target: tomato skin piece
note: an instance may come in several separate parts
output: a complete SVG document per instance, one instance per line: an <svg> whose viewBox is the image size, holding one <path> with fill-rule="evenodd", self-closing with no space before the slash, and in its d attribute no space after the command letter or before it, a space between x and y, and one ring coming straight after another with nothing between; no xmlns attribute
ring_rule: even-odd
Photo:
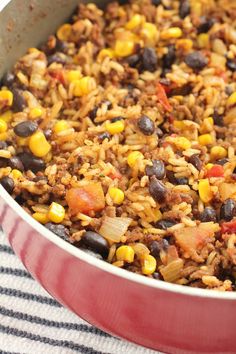
<svg viewBox="0 0 236 354"><path fill-rule="evenodd" d="M208 178L215 177L224 177L224 170L222 166L220 165L215 165L209 170L208 170L206 175Z"/></svg>
<svg viewBox="0 0 236 354"><path fill-rule="evenodd" d="M100 183L91 183L82 187L72 188L66 192L66 200L68 204L71 214L74 215L78 214L80 212L88 215L93 211L95 212L104 209L105 205L105 200L104 193L102 187Z"/></svg>
<svg viewBox="0 0 236 354"><path fill-rule="evenodd" d="M221 224L221 232L222 234L227 233L229 234L236 233L236 220L232 220L234 221L226 222Z"/></svg>
<svg viewBox="0 0 236 354"><path fill-rule="evenodd" d="M158 82L157 85L157 98L158 100L166 111L171 112L172 110L172 108L167 97L166 92L163 86Z"/></svg>

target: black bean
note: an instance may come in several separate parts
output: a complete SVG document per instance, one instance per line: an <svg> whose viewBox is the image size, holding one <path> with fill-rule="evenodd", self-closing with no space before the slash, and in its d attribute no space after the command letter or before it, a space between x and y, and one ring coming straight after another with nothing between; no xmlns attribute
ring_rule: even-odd
<svg viewBox="0 0 236 354"><path fill-rule="evenodd" d="M229 163L229 159L225 158L223 158L221 159L216 161L215 163L219 165L224 166L228 161Z"/></svg>
<svg viewBox="0 0 236 354"><path fill-rule="evenodd" d="M160 253L162 250L166 250L168 248L169 244L167 240L165 239L163 239L159 241L153 241L150 246L150 251L151 255L155 257L156 258L158 258L160 254Z"/></svg>
<svg viewBox="0 0 236 354"><path fill-rule="evenodd" d="M152 275L154 279L159 280L163 279L162 278L160 273L158 272L154 272Z"/></svg>
<svg viewBox="0 0 236 354"><path fill-rule="evenodd" d="M227 59L227 63L226 64L227 68L233 72L235 72L236 70L236 59L232 60L231 59Z"/></svg>
<svg viewBox="0 0 236 354"><path fill-rule="evenodd" d="M77 247L79 248L87 254L101 260L103 260L103 257L98 253L91 251L93 250L87 249L86 248L79 246L81 247Z"/></svg>
<svg viewBox="0 0 236 354"><path fill-rule="evenodd" d="M203 222L209 222L211 221L216 222L217 220L217 216L216 212L213 208L209 207L206 207L202 213L200 215L200 220Z"/></svg>
<svg viewBox="0 0 236 354"><path fill-rule="evenodd" d="M224 126L224 122L223 115L221 115L215 110L213 114L214 125L222 127Z"/></svg>
<svg viewBox="0 0 236 354"><path fill-rule="evenodd" d="M16 169L22 172L23 170L24 172L24 167L21 160L18 156L13 156L15 157L11 157L8 161L8 165L13 169Z"/></svg>
<svg viewBox="0 0 236 354"><path fill-rule="evenodd" d="M5 167L7 166L8 162L9 161L5 158L0 157L0 168Z"/></svg>
<svg viewBox="0 0 236 354"><path fill-rule="evenodd" d="M175 45L170 45L166 48L168 49L167 53L163 56L163 68L168 69L172 68L171 67L174 63L176 59L176 52Z"/></svg>
<svg viewBox="0 0 236 354"><path fill-rule="evenodd" d="M148 116L144 115L143 116L139 118L137 123L140 130L143 134L148 136L152 135L155 131L155 125L154 123Z"/></svg>
<svg viewBox="0 0 236 354"><path fill-rule="evenodd" d="M197 51L196 51L189 54L185 57L185 62L188 66L194 70L201 70L208 64L208 60L201 52Z"/></svg>
<svg viewBox="0 0 236 354"><path fill-rule="evenodd" d="M170 93L168 93L168 97L175 96L180 96L178 95L184 96L189 95L192 91L192 85L188 83L188 84L178 87L175 88L170 91Z"/></svg>
<svg viewBox="0 0 236 354"><path fill-rule="evenodd" d="M181 0L180 2L179 11L179 15L181 19L183 19L190 14L191 9L190 6L189 0Z"/></svg>
<svg viewBox="0 0 236 354"><path fill-rule="evenodd" d="M124 119L124 117L120 116L118 116L111 119L112 124L113 123Z"/></svg>
<svg viewBox="0 0 236 354"><path fill-rule="evenodd" d="M63 64L63 65L65 64L67 60L66 61L66 56L64 54L56 52L56 53L49 56L48 55L47 61L48 59L48 65L51 65L53 63Z"/></svg>
<svg viewBox="0 0 236 354"><path fill-rule="evenodd" d="M171 227L177 224L177 221L169 219L162 219L155 223L155 227L159 229L166 230Z"/></svg>
<svg viewBox="0 0 236 354"><path fill-rule="evenodd" d="M160 0L152 0L152 4L155 6L158 6L162 4L162 1Z"/></svg>
<svg viewBox="0 0 236 354"><path fill-rule="evenodd" d="M151 48L147 47L149 48L144 48L141 58L141 71L148 71L153 72L157 70L157 69L158 60L156 52L154 48Z"/></svg>
<svg viewBox="0 0 236 354"><path fill-rule="evenodd" d="M161 180L165 177L166 173L165 165L164 165L163 161L159 160L152 160L153 166L146 166L146 170L145 171L147 176L154 176L158 179Z"/></svg>
<svg viewBox="0 0 236 354"><path fill-rule="evenodd" d="M22 162L25 170L30 170L35 173L36 173L45 169L46 167L45 162L41 159L37 157L36 157L32 154L27 152L23 152L23 153L18 154L18 156Z"/></svg>
<svg viewBox="0 0 236 354"><path fill-rule="evenodd" d="M137 67L140 62L141 58L139 54L135 54L133 55L132 55L126 58L125 60L128 64L129 66L134 68Z"/></svg>
<svg viewBox="0 0 236 354"><path fill-rule="evenodd" d="M43 131L44 134L46 139L49 140L51 138L52 134L52 130L51 129L47 129Z"/></svg>
<svg viewBox="0 0 236 354"><path fill-rule="evenodd" d="M6 72L2 78L1 83L4 87L5 85L6 87L11 88L14 82L15 78L15 76L12 72L8 71L9 72Z"/></svg>
<svg viewBox="0 0 236 354"><path fill-rule="evenodd" d="M14 132L17 136L26 138L27 137L31 136L38 128L38 124L36 122L30 121L25 121L18 124L14 127Z"/></svg>
<svg viewBox="0 0 236 354"><path fill-rule="evenodd" d="M97 112L99 108L100 107L96 106L89 112L89 116L92 121L94 121L96 119L97 113Z"/></svg>
<svg viewBox="0 0 236 354"><path fill-rule="evenodd" d="M64 240L67 241L69 237L69 230L63 225L62 224L46 223L45 226L46 228Z"/></svg>
<svg viewBox="0 0 236 354"><path fill-rule="evenodd" d="M165 201L167 194L167 189L162 182L161 182L154 176L152 176L150 181L149 188L150 195L152 196L154 200L161 203Z"/></svg>
<svg viewBox="0 0 236 354"><path fill-rule="evenodd" d="M99 141L103 141L105 139L110 139L111 135L107 132L104 132L98 135L98 139Z"/></svg>
<svg viewBox="0 0 236 354"><path fill-rule="evenodd" d="M205 33L206 33L210 30L213 25L214 25L215 21L213 18L206 18L204 15L202 18L201 16L201 20L200 24L197 29L198 34Z"/></svg>
<svg viewBox="0 0 236 354"><path fill-rule="evenodd" d="M203 165L201 160L200 159L198 154L194 154L190 156L189 161L198 171L201 171L202 167L202 165Z"/></svg>
<svg viewBox="0 0 236 354"><path fill-rule="evenodd" d="M4 141L0 141L0 149L7 149L8 146L6 142Z"/></svg>
<svg viewBox="0 0 236 354"><path fill-rule="evenodd" d="M188 185L188 178L184 177L179 177L181 178L176 177L174 173L172 172L174 171L167 171L167 177L169 181L170 182L175 185Z"/></svg>
<svg viewBox="0 0 236 354"><path fill-rule="evenodd" d="M164 134L162 130L158 127L156 129L156 134L159 138L163 137L163 133Z"/></svg>
<svg viewBox="0 0 236 354"><path fill-rule="evenodd" d="M220 209L220 218L224 220L228 221L232 220L236 213L236 202L234 200L229 198L230 199L225 200L225 201L222 205Z"/></svg>
<svg viewBox="0 0 236 354"><path fill-rule="evenodd" d="M11 178L7 176L4 177L0 179L0 183L6 190L10 195L13 191L14 187L14 180Z"/></svg>
<svg viewBox="0 0 236 354"><path fill-rule="evenodd" d="M63 52L65 53L68 47L67 43L58 39L57 38L56 43L55 50L58 52Z"/></svg>
<svg viewBox="0 0 236 354"><path fill-rule="evenodd" d="M26 108L27 104L25 99L23 95L23 91L15 88L12 89L13 97L13 101L12 108L14 112L20 112L24 110Z"/></svg>
<svg viewBox="0 0 236 354"><path fill-rule="evenodd" d="M108 255L109 249L109 245L106 239L104 238L99 234L95 232L91 231L88 231L84 233L82 238L82 242L93 251L98 253L102 255L105 259Z"/></svg>

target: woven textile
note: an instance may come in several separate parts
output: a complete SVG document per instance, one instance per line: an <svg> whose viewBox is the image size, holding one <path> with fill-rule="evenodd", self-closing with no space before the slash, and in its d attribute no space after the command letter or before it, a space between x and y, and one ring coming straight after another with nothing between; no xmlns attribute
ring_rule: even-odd
<svg viewBox="0 0 236 354"><path fill-rule="evenodd" d="M25 269L18 258L14 254L5 237L1 232L0 237L0 354L8 353L33 354L69 354L73 353L100 354L118 354L122 353L131 354L153 354L157 352L140 347L110 336L82 320L68 310L64 308L45 291L30 275Z"/></svg>

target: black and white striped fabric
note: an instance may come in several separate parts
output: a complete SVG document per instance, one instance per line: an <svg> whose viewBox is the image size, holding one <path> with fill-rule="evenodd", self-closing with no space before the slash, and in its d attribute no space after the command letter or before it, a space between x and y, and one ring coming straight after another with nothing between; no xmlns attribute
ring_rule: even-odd
<svg viewBox="0 0 236 354"><path fill-rule="evenodd" d="M1 232L0 237L0 354L62 354L82 353L91 354L153 354L157 352L140 347L118 339L111 336L90 325L63 307L46 292L30 275L25 269L10 247L4 235Z"/></svg>

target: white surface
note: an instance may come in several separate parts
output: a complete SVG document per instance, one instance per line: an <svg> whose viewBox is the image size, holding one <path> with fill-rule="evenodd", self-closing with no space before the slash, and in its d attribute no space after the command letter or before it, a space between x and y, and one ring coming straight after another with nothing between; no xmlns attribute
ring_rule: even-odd
<svg viewBox="0 0 236 354"><path fill-rule="evenodd" d="M8 3L12 0L0 0L0 12Z"/></svg>

